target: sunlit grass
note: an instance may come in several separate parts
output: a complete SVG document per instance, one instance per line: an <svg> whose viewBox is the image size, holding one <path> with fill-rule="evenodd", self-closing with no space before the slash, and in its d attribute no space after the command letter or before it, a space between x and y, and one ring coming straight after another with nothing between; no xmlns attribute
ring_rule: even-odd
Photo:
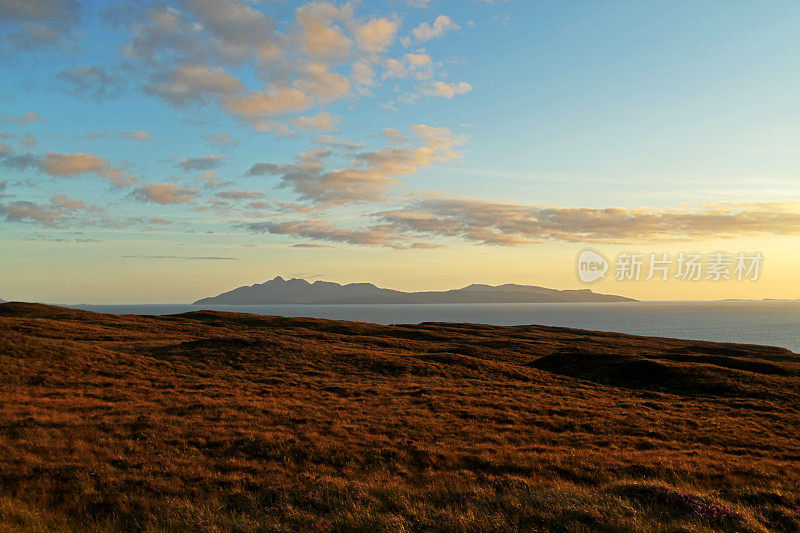
<svg viewBox="0 0 800 533"><path fill-rule="evenodd" d="M0 305L0 531L88 530L169 531L518 531L541 530L596 531L795 531L800 529L800 400L800 362L786 350L624 336L544 327L509 328L462 325L388 326L204 312L177 317L119 317L37 306Z"/></svg>

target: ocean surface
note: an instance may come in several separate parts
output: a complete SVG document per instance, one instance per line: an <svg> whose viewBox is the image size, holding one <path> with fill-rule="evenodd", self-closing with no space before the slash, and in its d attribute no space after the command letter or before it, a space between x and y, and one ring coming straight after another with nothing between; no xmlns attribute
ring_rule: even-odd
<svg viewBox="0 0 800 533"><path fill-rule="evenodd" d="M501 325L519 325L536 324L628 333L638 335L781 346L800 354L800 301L761 301L751 302L728 301L724 302L672 302L505 304L305 305L93 305L69 306L103 313L160 315L181 313L203 309L292 317L310 317L389 324L413 324L423 322L459 322Z"/></svg>

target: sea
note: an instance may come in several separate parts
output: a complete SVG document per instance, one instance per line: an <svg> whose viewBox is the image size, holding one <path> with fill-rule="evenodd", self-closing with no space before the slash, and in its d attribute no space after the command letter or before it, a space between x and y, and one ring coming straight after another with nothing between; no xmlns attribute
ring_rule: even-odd
<svg viewBox="0 0 800 533"><path fill-rule="evenodd" d="M626 333L636 335L779 346L800 354L800 301L722 301L718 302L652 302L606 303L454 304L407 304L345 305L201 305L157 304L145 305L76 305L70 307L104 313L150 315L170 315L205 309L291 317L310 317L387 324L415 324L423 322L449 322L500 325L527 325L534 324Z"/></svg>

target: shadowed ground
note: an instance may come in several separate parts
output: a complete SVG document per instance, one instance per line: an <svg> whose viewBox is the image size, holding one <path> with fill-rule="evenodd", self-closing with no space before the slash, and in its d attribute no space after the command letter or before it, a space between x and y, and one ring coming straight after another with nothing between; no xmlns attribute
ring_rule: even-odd
<svg viewBox="0 0 800 533"><path fill-rule="evenodd" d="M504 327L460 324L393 326L201 311L175 316L114 316L40 305L0 304L0 530L395 531L621 530L700 531L798 531L800 521L800 356L779 348L640 337L539 326Z"/></svg>

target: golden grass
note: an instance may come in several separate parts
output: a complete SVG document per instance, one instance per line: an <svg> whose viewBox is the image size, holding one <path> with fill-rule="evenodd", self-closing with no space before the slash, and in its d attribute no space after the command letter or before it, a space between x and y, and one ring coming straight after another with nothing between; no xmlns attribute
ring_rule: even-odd
<svg viewBox="0 0 800 533"><path fill-rule="evenodd" d="M508 327L449 324L392 326L208 312L168 317L111 316L31 304L0 304L0 531L515 531L800 531L800 358L783 349L650 338L536 326Z"/></svg>

